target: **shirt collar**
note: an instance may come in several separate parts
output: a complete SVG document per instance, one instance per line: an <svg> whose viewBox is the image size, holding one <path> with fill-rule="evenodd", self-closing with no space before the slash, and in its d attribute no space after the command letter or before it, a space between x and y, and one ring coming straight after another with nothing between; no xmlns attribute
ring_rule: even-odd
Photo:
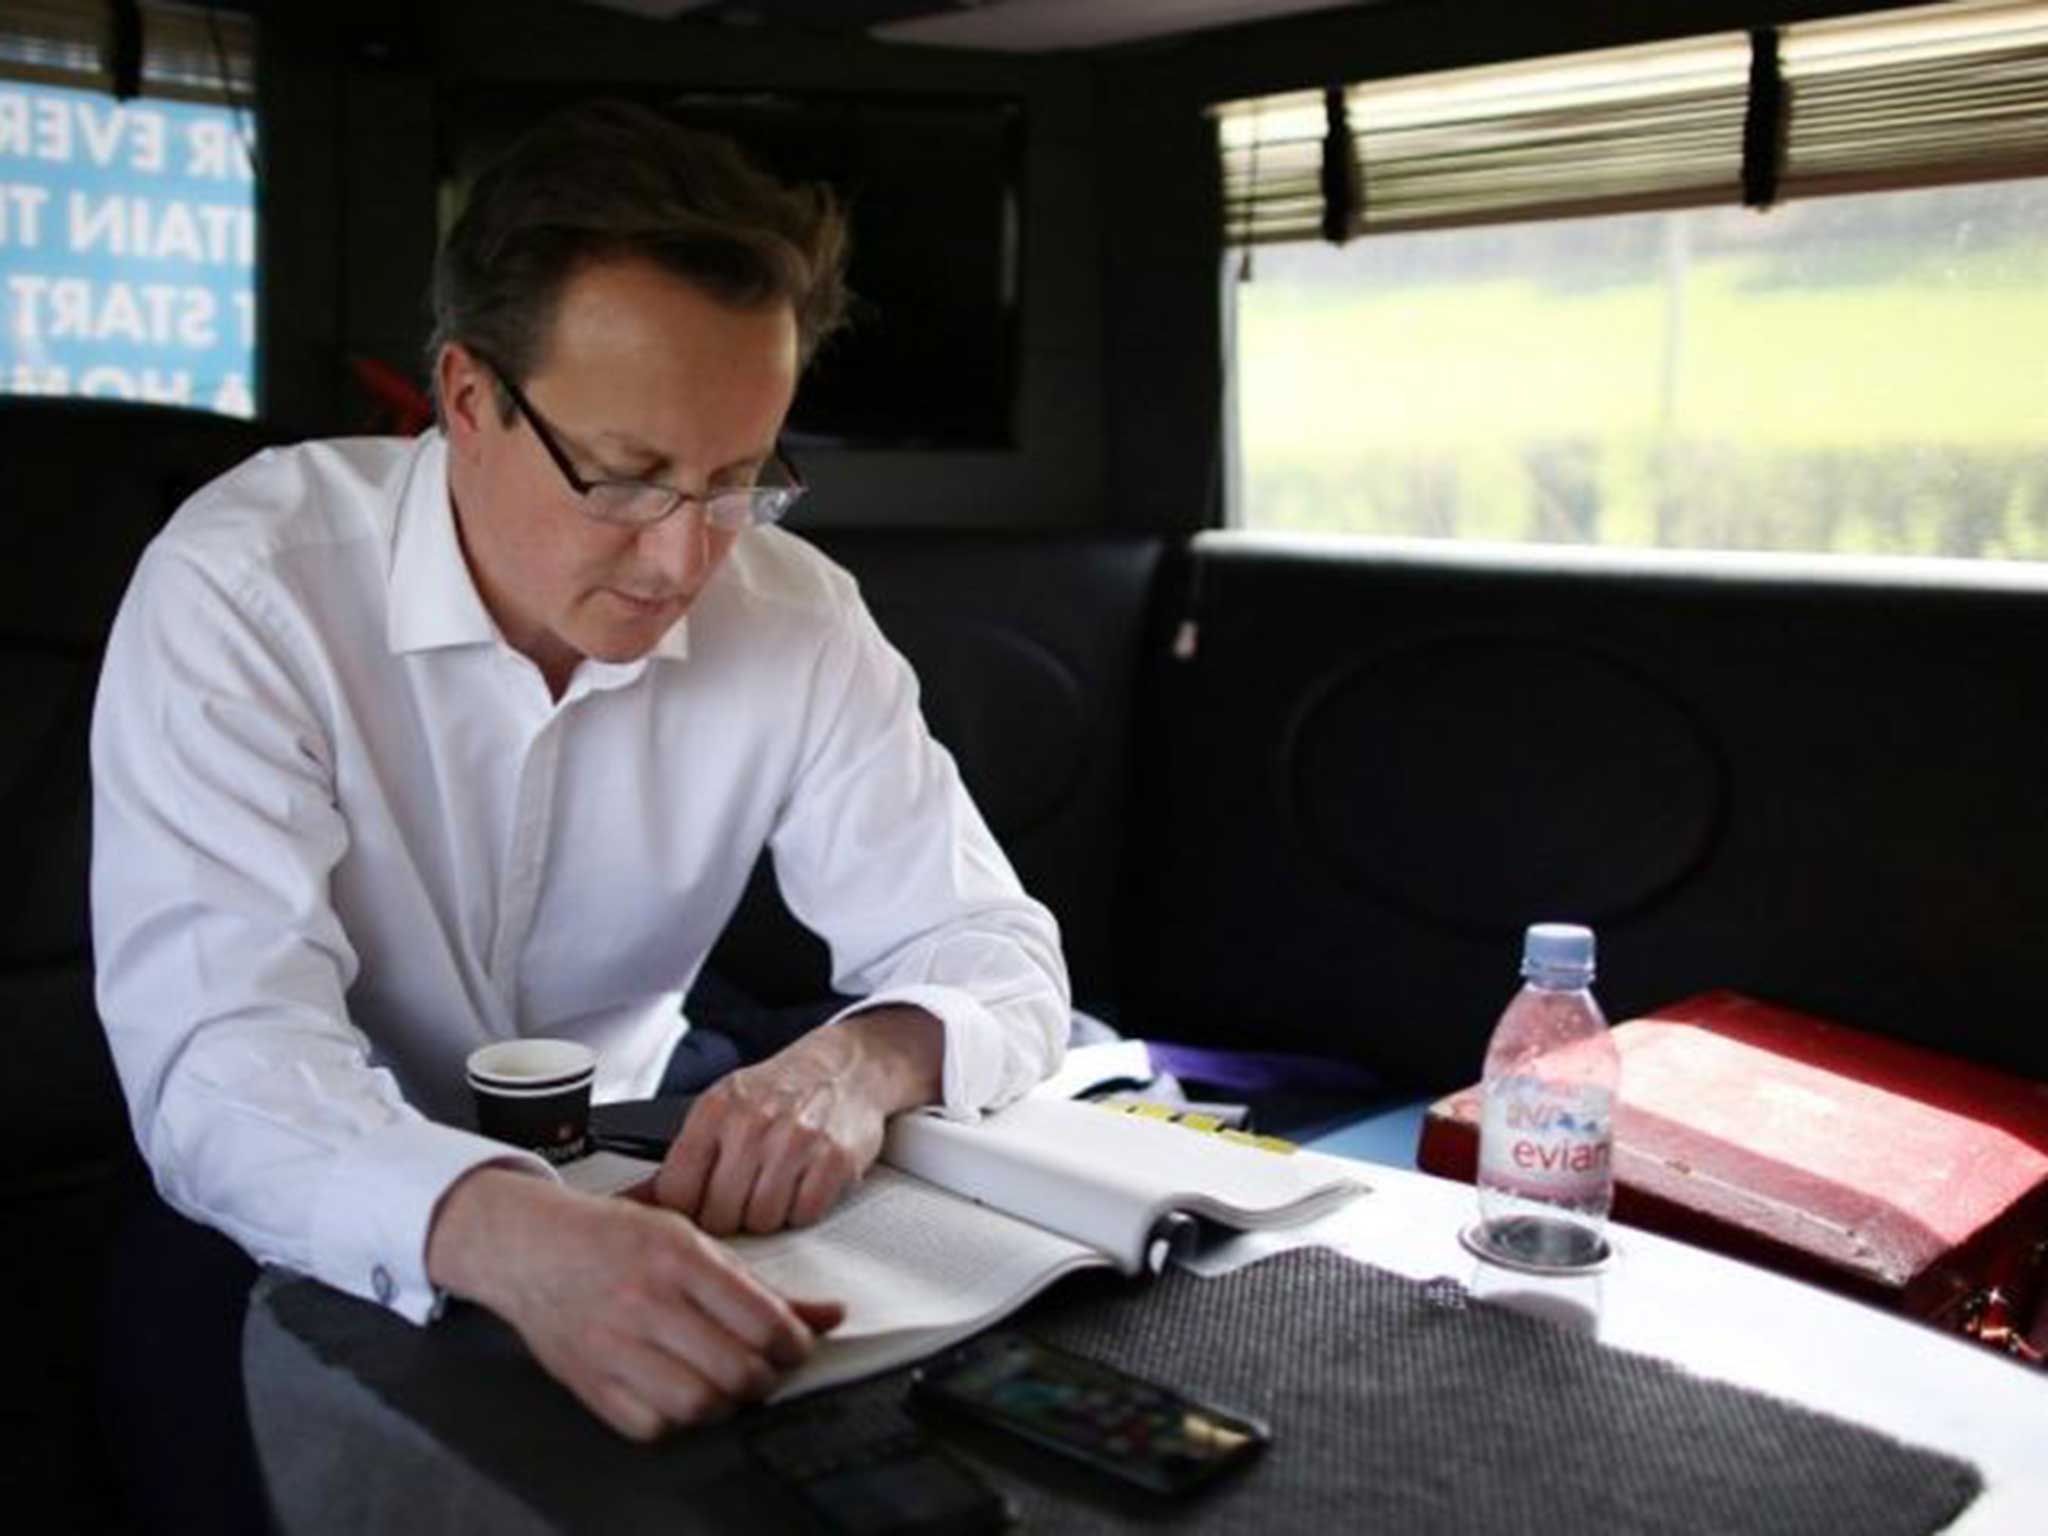
<svg viewBox="0 0 2048 1536"><path fill-rule="evenodd" d="M446 440L438 430L423 435L395 492L387 640L393 654L496 641L499 633L475 587L460 546L447 479Z"/></svg>
<svg viewBox="0 0 2048 1536"><path fill-rule="evenodd" d="M476 587L460 544L447 477L447 445L441 431L424 433L395 491L387 635L388 649L397 654L476 644L505 643ZM590 671L600 687L628 682L644 668L647 657L629 663L613 664L589 660L578 671ZM674 623L648 654L663 659L683 661L688 655L688 616Z"/></svg>

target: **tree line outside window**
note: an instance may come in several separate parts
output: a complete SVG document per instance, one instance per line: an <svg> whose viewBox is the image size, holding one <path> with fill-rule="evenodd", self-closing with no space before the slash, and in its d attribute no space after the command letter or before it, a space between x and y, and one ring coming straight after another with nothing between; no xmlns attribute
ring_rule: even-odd
<svg viewBox="0 0 2048 1536"><path fill-rule="evenodd" d="M1258 247L1248 281L1234 283L1240 523L1266 529L1665 547L2048 559L2048 179L1809 199L1763 211L1711 208L1376 236L1339 249L1311 241Z"/></svg>

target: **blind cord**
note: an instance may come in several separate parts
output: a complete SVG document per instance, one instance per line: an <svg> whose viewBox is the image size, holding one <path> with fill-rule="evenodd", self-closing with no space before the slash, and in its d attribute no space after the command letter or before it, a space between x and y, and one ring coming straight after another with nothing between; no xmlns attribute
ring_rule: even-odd
<svg viewBox="0 0 2048 1536"><path fill-rule="evenodd" d="M1742 203L1749 208L1767 209L1777 201L1780 186L1787 129L1787 95L1779 54L1777 29L1759 28L1750 31L1751 57L1742 146Z"/></svg>
<svg viewBox="0 0 2048 1536"><path fill-rule="evenodd" d="M116 100L125 102L139 97L142 90L143 54L143 32L139 0L114 0L109 15L108 61L112 93Z"/></svg>
<svg viewBox="0 0 2048 1536"><path fill-rule="evenodd" d="M1349 122L1345 91L1341 85L1331 85L1324 90L1326 129L1323 142L1320 175L1323 209L1321 231L1324 240L1333 245L1344 245L1357 229L1361 198L1353 138Z"/></svg>

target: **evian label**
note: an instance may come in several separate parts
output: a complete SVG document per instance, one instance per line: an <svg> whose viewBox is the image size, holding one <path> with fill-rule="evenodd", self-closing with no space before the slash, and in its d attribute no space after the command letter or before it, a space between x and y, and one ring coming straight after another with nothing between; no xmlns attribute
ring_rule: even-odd
<svg viewBox="0 0 2048 1536"><path fill-rule="evenodd" d="M1480 1178L1495 1186L1570 1204L1599 1196L1609 1172L1611 1153L1611 1092L1602 1086L1554 1082L1532 1077L1509 1077L1488 1085L1481 1110Z"/></svg>

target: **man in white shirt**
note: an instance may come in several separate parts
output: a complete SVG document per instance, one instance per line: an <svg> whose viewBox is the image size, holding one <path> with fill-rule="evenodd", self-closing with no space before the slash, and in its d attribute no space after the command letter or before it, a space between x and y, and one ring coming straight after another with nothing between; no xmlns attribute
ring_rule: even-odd
<svg viewBox="0 0 2048 1536"><path fill-rule="evenodd" d="M816 1221L875 1158L888 1115L927 1102L968 1117L1017 1095L1057 1065L1068 1025L1067 981L1051 916L1025 894L918 715L915 682L838 568L772 523L802 489L777 442L803 364L842 311L840 217L823 195L777 187L720 144L614 103L550 119L480 179L436 266L438 430L416 441L344 440L264 453L190 500L142 560L110 642L94 726L94 918L100 1007L140 1141L166 1201L247 1249L426 1322L451 1293L503 1315L550 1371L619 1432L643 1439L763 1395L841 1315L831 1298L784 1298L750 1276L716 1237ZM600 1099L653 1094L688 1030L678 1006L766 846L793 911L826 937L849 1013L703 1092L656 1180L657 1205L579 1195L538 1159L470 1134L463 1061L480 1044L523 1035L569 1036L598 1050Z"/></svg>

